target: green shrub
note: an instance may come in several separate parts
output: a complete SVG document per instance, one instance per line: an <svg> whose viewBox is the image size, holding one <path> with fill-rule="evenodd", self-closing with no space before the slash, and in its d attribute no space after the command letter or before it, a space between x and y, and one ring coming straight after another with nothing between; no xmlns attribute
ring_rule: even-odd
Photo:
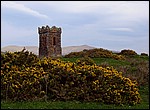
<svg viewBox="0 0 150 110"><path fill-rule="evenodd" d="M117 60L125 60L125 57L123 55L113 54L112 51L105 49L101 48L97 48L95 49L85 50L78 52L72 52L67 55L66 55L63 57L70 58L77 57L77 58L82 57L89 56L87 57L94 58L99 58L97 57L106 58L113 58Z"/></svg>
<svg viewBox="0 0 150 110"><path fill-rule="evenodd" d="M137 53L133 50L127 49L129 50L123 49L125 50L121 50L120 54L123 55L130 55L128 56L133 55L137 55Z"/></svg>
<svg viewBox="0 0 150 110"><path fill-rule="evenodd" d="M87 65L91 65L96 64L93 62L95 61L90 58L91 57L86 56L84 57L80 57L82 58L77 59L76 63L79 64L85 63Z"/></svg>
<svg viewBox="0 0 150 110"><path fill-rule="evenodd" d="M141 53L141 56L147 56L149 55L145 53Z"/></svg>
<svg viewBox="0 0 150 110"><path fill-rule="evenodd" d="M92 101L103 102L109 104L127 104L134 105L140 102L141 99L138 91L138 87L136 81L133 81L128 78L123 77L122 74L112 67L102 67L95 64L90 65L85 63L80 64L62 61L59 59L44 58L39 60L34 60L37 58L30 59L33 64L31 65L25 64L21 65L17 65L17 63L12 62L16 58L11 56L16 55L18 58L27 52L22 52L17 54L13 53L10 55L11 59L9 59L8 54L1 57L2 58L1 63L2 61L1 70L1 95L3 99L10 100L31 100L40 99L46 96L46 100L62 100L66 101L69 100L88 101ZM22 57L21 61L27 61L28 57ZM27 56L30 54L28 52Z"/></svg>
<svg viewBox="0 0 150 110"><path fill-rule="evenodd" d="M149 61L144 60L130 59L129 58L130 65L126 66L121 66L116 69L122 72L124 77L127 77L133 80L136 80L137 81L139 86L141 86L148 85L149 83Z"/></svg>

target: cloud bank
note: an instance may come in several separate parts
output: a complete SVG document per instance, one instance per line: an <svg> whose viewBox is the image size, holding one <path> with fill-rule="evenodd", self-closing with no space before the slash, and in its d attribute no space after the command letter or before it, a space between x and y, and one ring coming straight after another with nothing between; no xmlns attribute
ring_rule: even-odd
<svg viewBox="0 0 150 110"><path fill-rule="evenodd" d="M36 11L31 9L31 8L26 7L25 5L16 3L11 1L3 1L1 5L2 5L2 7L6 8L15 9L15 10L23 12L29 14L33 16L44 18L48 18L48 16L40 13Z"/></svg>

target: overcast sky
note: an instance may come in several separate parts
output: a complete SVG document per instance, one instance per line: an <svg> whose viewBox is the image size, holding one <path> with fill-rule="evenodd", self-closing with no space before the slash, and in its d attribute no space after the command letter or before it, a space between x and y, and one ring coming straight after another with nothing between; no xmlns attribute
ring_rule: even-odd
<svg viewBox="0 0 150 110"><path fill-rule="evenodd" d="M139 54L142 52L149 53L149 1L1 1L1 45L2 47L10 45L25 46L39 46L38 28L44 26L49 25L50 27L55 25L62 28L62 47L71 46L83 45L87 45L96 47L119 51L123 49L130 49L134 50Z"/></svg>

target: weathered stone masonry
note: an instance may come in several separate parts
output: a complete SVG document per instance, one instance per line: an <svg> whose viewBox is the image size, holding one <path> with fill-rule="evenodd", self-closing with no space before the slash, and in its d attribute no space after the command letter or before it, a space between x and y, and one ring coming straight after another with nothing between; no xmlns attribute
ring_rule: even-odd
<svg viewBox="0 0 150 110"><path fill-rule="evenodd" d="M38 27L39 39L39 55L40 59L42 57L50 57L55 56L53 57L59 56L57 57L61 56L62 52L61 45L61 28L56 28L58 27L52 26L51 28L47 25L46 27L42 26L42 28Z"/></svg>

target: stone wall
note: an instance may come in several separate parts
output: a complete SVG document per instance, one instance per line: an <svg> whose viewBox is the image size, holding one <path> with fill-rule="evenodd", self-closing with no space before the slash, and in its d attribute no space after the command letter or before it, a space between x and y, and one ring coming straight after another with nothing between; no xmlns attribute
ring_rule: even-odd
<svg viewBox="0 0 150 110"><path fill-rule="evenodd" d="M48 26L44 27L43 25L42 28L38 27L39 39L39 57L46 57L44 56L49 57L50 57L54 56L52 57L60 56L62 55L61 42L61 28L56 28L58 27L52 26L51 28Z"/></svg>

